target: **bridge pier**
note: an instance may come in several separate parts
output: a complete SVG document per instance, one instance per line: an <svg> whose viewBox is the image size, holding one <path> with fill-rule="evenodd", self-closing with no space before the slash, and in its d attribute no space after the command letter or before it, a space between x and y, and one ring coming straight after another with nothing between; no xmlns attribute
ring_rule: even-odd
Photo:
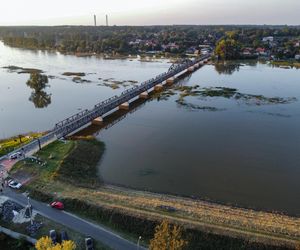
<svg viewBox="0 0 300 250"><path fill-rule="evenodd" d="M144 92L140 94L139 97L139 98L143 99L147 99L148 97L148 92Z"/></svg>
<svg viewBox="0 0 300 250"><path fill-rule="evenodd" d="M162 84L158 84L154 86L154 91L161 91L163 89L163 85Z"/></svg>
<svg viewBox="0 0 300 250"><path fill-rule="evenodd" d="M126 102L124 103L120 105L119 104L119 109L122 110L129 110L129 104L130 103Z"/></svg>
<svg viewBox="0 0 300 250"><path fill-rule="evenodd" d="M175 82L175 78L173 77L170 78L166 80L166 84L170 85L174 83Z"/></svg>
<svg viewBox="0 0 300 250"><path fill-rule="evenodd" d="M103 118L101 117L99 117L95 119L92 121L92 124L97 125L102 125L103 123Z"/></svg>

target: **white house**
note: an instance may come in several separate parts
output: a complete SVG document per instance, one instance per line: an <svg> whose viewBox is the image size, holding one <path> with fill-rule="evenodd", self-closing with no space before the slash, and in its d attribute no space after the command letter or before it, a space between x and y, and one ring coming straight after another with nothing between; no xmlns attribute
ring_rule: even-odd
<svg viewBox="0 0 300 250"><path fill-rule="evenodd" d="M262 41L265 42L273 42L274 41L274 37L272 36L268 36L270 37L263 37Z"/></svg>

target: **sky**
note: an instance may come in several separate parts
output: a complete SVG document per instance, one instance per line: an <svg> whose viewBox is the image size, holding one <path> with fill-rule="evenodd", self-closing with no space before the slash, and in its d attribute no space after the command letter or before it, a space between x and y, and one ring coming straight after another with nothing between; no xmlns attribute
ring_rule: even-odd
<svg viewBox="0 0 300 250"><path fill-rule="evenodd" d="M161 25L184 24L278 24L300 25L300 0L196 0L95 0L0 0L0 25L93 25L93 15L97 14L97 25L105 25L105 15L108 14L110 25Z"/></svg>

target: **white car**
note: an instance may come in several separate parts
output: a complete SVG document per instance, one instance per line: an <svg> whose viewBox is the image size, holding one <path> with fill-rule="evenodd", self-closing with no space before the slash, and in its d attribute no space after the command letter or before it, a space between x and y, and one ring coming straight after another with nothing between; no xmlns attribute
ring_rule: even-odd
<svg viewBox="0 0 300 250"><path fill-rule="evenodd" d="M22 153L21 152L17 152L12 154L11 154L9 158L12 160L15 159L17 159L22 156Z"/></svg>
<svg viewBox="0 0 300 250"><path fill-rule="evenodd" d="M22 186L22 184L12 180L8 183L8 186L14 189L20 189Z"/></svg>

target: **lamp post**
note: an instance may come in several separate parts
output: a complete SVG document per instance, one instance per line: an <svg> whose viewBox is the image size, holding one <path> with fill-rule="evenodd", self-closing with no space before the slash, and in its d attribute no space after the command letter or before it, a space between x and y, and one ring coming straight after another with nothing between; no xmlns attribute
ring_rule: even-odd
<svg viewBox="0 0 300 250"><path fill-rule="evenodd" d="M137 250L140 248L140 242L142 238L140 235L137 242Z"/></svg>
<svg viewBox="0 0 300 250"><path fill-rule="evenodd" d="M32 215L32 208L30 203L30 199L28 195L27 197L28 205L27 204L28 207L30 219L31 225L33 224Z"/></svg>

